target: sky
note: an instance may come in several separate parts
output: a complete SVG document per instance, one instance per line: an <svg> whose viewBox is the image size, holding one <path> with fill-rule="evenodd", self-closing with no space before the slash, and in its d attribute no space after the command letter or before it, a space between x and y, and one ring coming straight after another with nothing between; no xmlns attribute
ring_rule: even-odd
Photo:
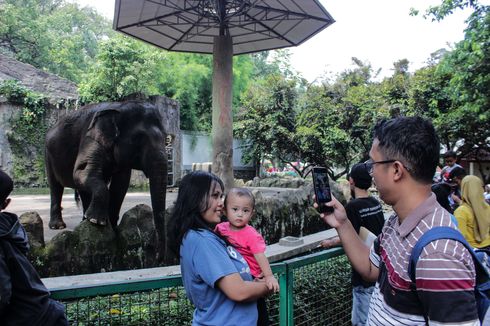
<svg viewBox="0 0 490 326"><path fill-rule="evenodd" d="M418 9L422 13L428 6L440 4L443 0L319 0L336 22L304 43L296 47L290 48L292 53L291 64L298 71L310 82L318 80L327 73L331 77L346 69L353 67L351 58L355 57L366 63L370 63L375 70L381 69L378 79L392 75L393 63L401 59L408 59L410 63L409 70L414 71L424 66L431 54L439 49L444 48L448 49L464 37L465 21L470 12L458 10L440 22L433 22L429 19L424 19L421 15L413 17L409 15L410 8ZM83 6L92 6L102 15L112 20L114 13L114 6L115 0L71 0ZM490 0L479 1L487 5Z"/></svg>

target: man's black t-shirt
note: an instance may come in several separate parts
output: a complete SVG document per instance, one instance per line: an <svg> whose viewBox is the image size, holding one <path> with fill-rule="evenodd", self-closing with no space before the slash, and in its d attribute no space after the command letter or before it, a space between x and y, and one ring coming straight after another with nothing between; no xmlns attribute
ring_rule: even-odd
<svg viewBox="0 0 490 326"><path fill-rule="evenodd" d="M368 197L364 198L357 198L350 201L346 206L346 212L348 217L357 233L359 233L360 227L362 226L366 228L375 235L378 236L381 232L385 221L383 212L379 201L372 197ZM365 287L373 286L375 283L364 281L359 274L352 268L352 286L357 286L361 285Z"/></svg>

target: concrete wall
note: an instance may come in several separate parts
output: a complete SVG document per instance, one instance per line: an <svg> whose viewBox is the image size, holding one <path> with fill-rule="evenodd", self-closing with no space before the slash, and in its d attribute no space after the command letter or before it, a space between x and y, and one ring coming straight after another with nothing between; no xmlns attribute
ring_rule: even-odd
<svg viewBox="0 0 490 326"><path fill-rule="evenodd" d="M182 141L182 172L185 174L192 170L192 164L197 163L212 162L212 154L213 152L211 135L195 132L185 131L181 131ZM243 162L242 159L243 154L242 147L242 141L235 139L233 141L233 167L236 178L241 178L250 179L254 177L255 170L252 164Z"/></svg>

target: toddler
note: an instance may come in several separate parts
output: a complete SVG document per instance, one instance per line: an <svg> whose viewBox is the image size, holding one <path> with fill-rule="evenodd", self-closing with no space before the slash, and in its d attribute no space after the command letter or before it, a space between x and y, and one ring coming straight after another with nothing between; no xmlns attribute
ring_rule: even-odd
<svg viewBox="0 0 490 326"><path fill-rule="evenodd" d="M279 291L279 285L271 270L268 260L264 253L266 246L263 238L253 227L248 224L255 213L254 207L255 201L251 191L245 188L232 188L228 193L225 199L225 212L228 222L219 223L216 227L216 232L226 238L246 260L250 268L250 272L254 278L264 279L269 289L275 292ZM268 325L267 309L264 299L260 299L258 303L259 321L259 325Z"/></svg>

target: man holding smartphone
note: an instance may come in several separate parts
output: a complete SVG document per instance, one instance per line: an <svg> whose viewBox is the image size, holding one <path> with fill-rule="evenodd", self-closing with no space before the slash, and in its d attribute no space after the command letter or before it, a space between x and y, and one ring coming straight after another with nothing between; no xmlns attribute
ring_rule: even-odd
<svg viewBox="0 0 490 326"><path fill-rule="evenodd" d="M367 325L479 325L476 302L474 294L475 272L472 258L467 249L460 243L454 240L440 239L432 242L425 247L416 266L416 282L412 283L408 274L408 264L412 249L420 237L431 228L438 226L456 227L449 213L439 205L430 188L438 160L440 147L438 138L431 123L420 117L398 117L393 119L380 121L374 128L374 140L369 154L370 158L365 164L367 170L373 178L382 200L393 207L394 213L386 222L381 233L370 248L363 243L348 218L342 205L334 198L327 205L334 208L333 213L320 214L326 222L337 230L344 249L351 263L365 280L377 282L371 298Z"/></svg>
<svg viewBox="0 0 490 326"><path fill-rule="evenodd" d="M384 222L384 217L381 205L378 200L371 196L368 190L372 184L372 178L366 169L365 163L354 164L347 177L350 187L352 200L345 207L347 216L355 230L359 234L360 228L364 227L376 236L381 233ZM351 280L352 286L352 308L351 319L352 325L358 326L362 326L366 325L370 299L374 288L375 282L364 281L360 275L353 267ZM322 247L327 248L333 247L341 244L339 236L335 238L324 240L320 243Z"/></svg>

